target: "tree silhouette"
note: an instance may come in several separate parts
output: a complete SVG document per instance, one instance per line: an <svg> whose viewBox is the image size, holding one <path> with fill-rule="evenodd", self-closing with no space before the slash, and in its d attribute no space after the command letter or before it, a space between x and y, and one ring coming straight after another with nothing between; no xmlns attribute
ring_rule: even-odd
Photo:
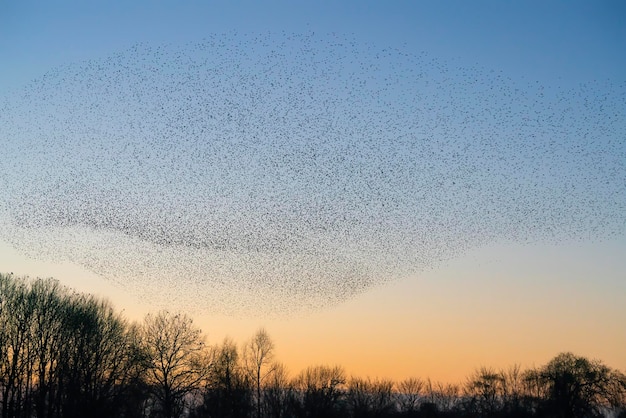
<svg viewBox="0 0 626 418"><path fill-rule="evenodd" d="M49 279L26 280L0 275L0 400L3 417L30 417L117 416L129 405L127 396L130 383L140 380L143 371L136 344L131 335L131 329L107 302L87 295L72 293L56 281Z"/></svg>
<svg viewBox="0 0 626 418"><path fill-rule="evenodd" d="M0 362L0 376L2 387L2 417L7 418L21 414L26 405L24 401L28 396L30 389L28 385L30 375L32 371L28 350L30 328L29 324L33 315L33 306L28 297L28 290L23 280L13 280L11 276L5 277L0 283L2 295L1 301L2 319L1 328L3 347Z"/></svg>
<svg viewBox="0 0 626 418"><path fill-rule="evenodd" d="M345 371L339 366L330 367L326 366L309 367L300 373L294 380L294 386L300 393L302 397L301 404L302 410L300 415L310 417L328 417L341 416L344 408L341 402L344 395L344 387L346 382Z"/></svg>
<svg viewBox="0 0 626 418"><path fill-rule="evenodd" d="M429 379L427 379L425 387L426 389L426 397L428 405L426 403L422 404L420 409L424 409L426 411L440 411L447 412L453 410L460 400L460 389L458 385L452 384L445 384L441 382L434 382Z"/></svg>
<svg viewBox="0 0 626 418"><path fill-rule="evenodd" d="M57 280L37 280L30 286L34 301L38 308L33 318L32 347L33 345L35 366L34 371L38 386L37 392L34 396L34 408L38 417L52 416L54 409L61 407L54 402L57 390L62 352L65 342L62 331L64 326L63 307L67 301L68 296Z"/></svg>
<svg viewBox="0 0 626 418"><path fill-rule="evenodd" d="M541 380L546 387L548 398L545 403L545 412L564 418L574 418L601 415L604 407L610 406L611 370L599 361L593 361L575 355L571 353L563 353L558 355L540 370L539 375Z"/></svg>
<svg viewBox="0 0 626 418"><path fill-rule="evenodd" d="M203 394L203 404L196 409L195 416L202 417L223 417L227 418L246 417L252 412L252 405L250 380L241 365L237 345L231 340L226 338L221 345L216 346L213 351L213 361Z"/></svg>
<svg viewBox="0 0 626 418"><path fill-rule="evenodd" d="M63 341L62 355L58 361L59 384L63 387L62 415L69 417L73 416L80 417L87 415L104 417L118 414L128 383L144 371L141 358L138 354L137 340L130 333L130 329L124 319L115 312L108 302L86 295L73 295L62 311L63 319L62 335Z"/></svg>
<svg viewBox="0 0 626 418"><path fill-rule="evenodd" d="M610 370L609 381L607 392L607 400L610 405L615 411L621 413L621 417L626 417L626 375L618 370Z"/></svg>
<svg viewBox="0 0 626 418"><path fill-rule="evenodd" d="M188 316L181 314L173 314L167 311L162 311L155 315L148 314L145 318L142 331L142 344L148 355L149 362L148 371L148 380L156 400L156 409L164 418L174 418L181 415L185 407L185 397L198 389L208 373L209 365L207 353L201 335L201 331L193 325L193 321Z"/></svg>
<svg viewBox="0 0 626 418"><path fill-rule="evenodd" d="M273 366L273 372L265 386L265 406L266 416L272 418L284 418L294 416L296 411L295 406L295 398L294 387L290 381L287 369L282 363L275 363Z"/></svg>
<svg viewBox="0 0 626 418"><path fill-rule="evenodd" d="M415 415L419 408L420 403L424 395L423 390L425 385L423 380L416 378L409 378L398 383L396 394L396 402L398 405L400 412L410 416Z"/></svg>
<svg viewBox="0 0 626 418"><path fill-rule="evenodd" d="M348 383L347 394L347 399L353 417L357 418L378 417L388 416L393 412L395 408L393 392L393 382L388 380L373 380L353 377Z"/></svg>
<svg viewBox="0 0 626 418"><path fill-rule="evenodd" d="M251 379L255 382L256 394L256 404L257 418L261 417L262 396L261 389L263 381L273 372L272 362L274 355L274 344L265 329L261 328L255 334L244 346L244 356L246 368Z"/></svg>
<svg viewBox="0 0 626 418"><path fill-rule="evenodd" d="M496 415L502 408L502 404L504 400L504 385L505 379L503 374L487 367L482 367L474 372L467 381L464 388L465 402L465 410L478 416L491 417Z"/></svg>

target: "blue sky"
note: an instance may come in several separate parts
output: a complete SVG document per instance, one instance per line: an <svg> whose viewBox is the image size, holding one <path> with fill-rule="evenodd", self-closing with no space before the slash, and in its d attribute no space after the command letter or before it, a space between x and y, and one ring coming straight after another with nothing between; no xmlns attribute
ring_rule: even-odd
<svg viewBox="0 0 626 418"><path fill-rule="evenodd" d="M598 78L621 78L626 72L626 60L622 51L626 40L626 30L622 22L626 8L620 1L590 2L586 1L514 2L487 1L471 2L460 1L424 2L327 1L211 2L142 2L92 2L66 1L40 2L36 1L6 2L0 4L0 58L2 65L0 92L25 83L53 67L74 61L88 59L119 51L139 42L184 42L201 38L208 32L215 33L233 31L317 31L321 33L338 32L384 46L401 47L412 53L424 50L445 59L458 58L463 62L502 70L510 75L551 81L558 77L575 82Z"/></svg>

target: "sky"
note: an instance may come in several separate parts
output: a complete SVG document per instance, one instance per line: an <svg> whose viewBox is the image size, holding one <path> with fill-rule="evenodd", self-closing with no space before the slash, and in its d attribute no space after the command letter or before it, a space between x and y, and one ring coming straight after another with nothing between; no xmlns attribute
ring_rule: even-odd
<svg viewBox="0 0 626 418"><path fill-rule="evenodd" d="M263 325L276 342L277 356L294 373L311 364L340 364L353 374L399 379L414 376L459 382L477 366L542 365L559 352L571 351L626 370L626 260L626 100L626 27L620 23L626 10L621 2L186 2L105 2L25 2L0 2L0 140L5 156L0 173L0 270L21 275L52 276L77 289L107 297L133 320L160 308L188 311L213 344L227 336L242 342Z"/></svg>

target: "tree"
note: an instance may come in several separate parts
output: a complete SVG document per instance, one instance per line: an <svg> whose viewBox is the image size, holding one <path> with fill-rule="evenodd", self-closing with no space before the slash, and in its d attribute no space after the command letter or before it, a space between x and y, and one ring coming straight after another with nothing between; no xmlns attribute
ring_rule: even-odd
<svg viewBox="0 0 626 418"><path fill-rule="evenodd" d="M252 379L255 383L256 393L256 398L257 418L261 417L262 396L261 391L262 383L273 371L272 363L274 354L274 344L265 329L260 328L248 343L244 347L244 356L246 369Z"/></svg>
<svg viewBox="0 0 626 418"><path fill-rule="evenodd" d="M15 279L11 276L1 276L0 281L0 341L2 345L0 361L0 399L2 403L2 417L6 418L21 415L30 389L28 385L32 371L32 363L28 345L30 340L30 325L34 311L33 305L29 299L27 284L24 280Z"/></svg>
<svg viewBox="0 0 626 418"><path fill-rule="evenodd" d="M63 335L65 306L69 303L69 296L67 290L61 286L57 280L42 280L38 279L31 285L31 292L34 302L37 307L32 322L32 344L35 377L38 385L34 400L35 413L39 417L52 416L60 410L59 398L59 388L60 368L63 356L63 347L66 342Z"/></svg>
<svg viewBox="0 0 626 418"><path fill-rule="evenodd" d="M388 415L394 411L393 382L386 380L374 380L358 378L353 378L348 382L347 399L352 411L352 416L356 418L377 417L383 417Z"/></svg>
<svg viewBox="0 0 626 418"><path fill-rule="evenodd" d="M300 394L302 398L301 403L304 411L298 415L312 417L325 417L342 416L342 407L340 403L343 397L346 380L344 369L339 366L330 367L326 366L313 366L306 369L297 376L294 381L294 387Z"/></svg>
<svg viewBox="0 0 626 418"><path fill-rule="evenodd" d="M520 365L516 364L507 369L499 371L502 378L501 385L503 406L505 413L509 416L528 416L531 410L525 402L524 383L522 370Z"/></svg>
<svg viewBox="0 0 626 418"><path fill-rule="evenodd" d="M434 382L427 378L426 385L426 397L428 401L422 404L419 411L436 411L447 412L452 410L457 404L459 400L459 393L460 391L459 386L452 384L446 384L439 382Z"/></svg>
<svg viewBox="0 0 626 418"><path fill-rule="evenodd" d="M618 413L626 417L626 374L623 373L617 370L612 370L610 373L609 380L608 395L607 399L612 408Z"/></svg>
<svg viewBox="0 0 626 418"><path fill-rule="evenodd" d="M418 378L409 378L402 381L397 385L396 398L397 403L401 412L409 415L413 415L418 411L420 402L424 396L423 391L424 385L424 381Z"/></svg>
<svg viewBox="0 0 626 418"><path fill-rule="evenodd" d="M107 302L88 295L72 293L53 279L37 279L33 281L0 275L0 399L3 417L32 416L40 417L107 416L120 415L129 380L141 373L138 358L135 354L137 345L132 343L126 322L116 314Z"/></svg>
<svg viewBox="0 0 626 418"><path fill-rule="evenodd" d="M216 346L213 351L212 364L203 394L203 404L196 409L195 415L201 417L226 417L230 418L241 417L248 417L252 409L250 380L242 368L236 344L231 340L226 338L221 345Z"/></svg>
<svg viewBox="0 0 626 418"><path fill-rule="evenodd" d="M539 371L539 377L545 386L548 397L545 403L546 412L564 418L574 418L601 415L603 408L610 406L610 398L612 383L612 370L599 361L592 360L569 353L560 353Z"/></svg>
<svg viewBox="0 0 626 418"><path fill-rule="evenodd" d="M194 326L192 319L183 314L172 314L166 311L162 311L155 315L150 314L145 317L142 332L142 344L148 355L149 362L148 369L148 382L156 399L156 409L164 418L172 418L180 416L184 410L186 397L199 389L202 382L208 374L209 364L208 356L200 330Z"/></svg>
<svg viewBox="0 0 626 418"><path fill-rule="evenodd" d="M273 373L266 384L265 391L265 409L267 418L282 418L294 416L296 411L294 409L294 390L289 378L287 368L281 363L277 363L273 365Z"/></svg>
<svg viewBox="0 0 626 418"><path fill-rule="evenodd" d="M125 320L115 312L108 302L88 295L73 294L63 305L61 334L64 346L60 359L50 358L57 363L57 382L64 389L61 398L62 415L68 417L82 417L87 415L95 417L105 417L119 415L125 392L130 381L136 377L143 370L136 343Z"/></svg>
<svg viewBox="0 0 626 418"><path fill-rule="evenodd" d="M501 411L504 395L504 378L503 374L495 371L494 369L483 367L474 372L467 381L464 388L465 396L466 400L465 405L465 410L471 414L487 417L494 416Z"/></svg>

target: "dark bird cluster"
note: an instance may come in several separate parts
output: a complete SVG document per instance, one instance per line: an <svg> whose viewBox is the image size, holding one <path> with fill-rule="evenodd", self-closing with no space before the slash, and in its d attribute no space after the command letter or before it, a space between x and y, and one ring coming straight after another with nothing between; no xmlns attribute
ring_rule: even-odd
<svg viewBox="0 0 626 418"><path fill-rule="evenodd" d="M77 263L158 304L176 304L225 313L265 312L282 313L327 306L344 300L377 284L413 276L479 246L503 242L532 242L599 239L624 232L626 225L626 84L595 81L573 87L519 82L495 70L453 64L430 56L360 44L348 36L271 34L258 35L224 34L182 46L140 44L115 56L59 67L0 100L0 238L29 256Z"/></svg>

